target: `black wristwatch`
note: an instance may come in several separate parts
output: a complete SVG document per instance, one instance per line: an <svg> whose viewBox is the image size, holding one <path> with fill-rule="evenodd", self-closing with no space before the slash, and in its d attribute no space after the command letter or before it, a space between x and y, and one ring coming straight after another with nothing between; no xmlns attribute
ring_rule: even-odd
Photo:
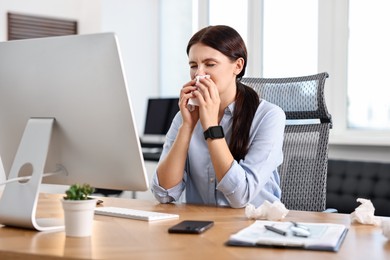
<svg viewBox="0 0 390 260"><path fill-rule="evenodd" d="M213 139L217 139L224 138L224 132L222 126L211 126L213 127L209 127L205 132L204 130L204 137L206 141L209 138Z"/></svg>

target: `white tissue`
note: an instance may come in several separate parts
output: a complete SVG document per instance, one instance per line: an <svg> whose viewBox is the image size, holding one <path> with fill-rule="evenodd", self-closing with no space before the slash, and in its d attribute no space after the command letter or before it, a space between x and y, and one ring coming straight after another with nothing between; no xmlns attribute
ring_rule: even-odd
<svg viewBox="0 0 390 260"><path fill-rule="evenodd" d="M193 106L199 106L199 103L197 98L191 98L188 100L187 107L190 111L191 112L196 108Z"/></svg>
<svg viewBox="0 0 390 260"><path fill-rule="evenodd" d="M361 203L355 210L355 211L351 213L351 222L357 222L363 224L376 225L380 225L381 222L379 218L374 216L374 213L375 209L371 201L367 199L358 198L357 201Z"/></svg>
<svg viewBox="0 0 390 260"><path fill-rule="evenodd" d="M199 106L199 102L197 98L190 98L188 101L187 107L190 112L191 112L196 108L193 106ZM210 75L199 75L197 76L196 77L196 83L198 83L201 78L210 78Z"/></svg>
<svg viewBox="0 0 390 260"><path fill-rule="evenodd" d="M383 235L387 238L390 239L390 220L382 220L381 225Z"/></svg>
<svg viewBox="0 0 390 260"><path fill-rule="evenodd" d="M283 219L288 214L289 210L287 210L283 203L279 202L281 201L276 201L271 204L269 201L265 201L264 203L257 208L255 208L253 204L248 204L246 208L245 209L245 213L248 219L264 219L274 221Z"/></svg>

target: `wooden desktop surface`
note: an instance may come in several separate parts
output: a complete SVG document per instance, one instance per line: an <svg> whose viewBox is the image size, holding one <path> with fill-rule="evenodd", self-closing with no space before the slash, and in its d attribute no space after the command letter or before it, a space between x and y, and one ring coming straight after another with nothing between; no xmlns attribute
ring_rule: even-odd
<svg viewBox="0 0 390 260"><path fill-rule="evenodd" d="M390 242L383 235L380 227L356 224L351 224L349 215L343 214L290 211L284 221L340 223L347 225L349 230L339 252L327 252L300 250L296 249L231 247L224 245L230 235L252 224L254 220L248 220L245 216L244 209L235 209L190 205L160 204L156 202L127 199L111 198L103 198L104 205L180 214L180 219L166 220L154 222L150 222L95 215L92 236L87 238L78 238L66 237L64 232L45 232L0 226L0 259L58 259L62 258L81 259L233 259L328 259L390 259ZM200 235L180 234L169 234L166 229L182 220L212 220L216 223L212 228ZM60 195L41 194L37 212L38 217L62 217L63 213L59 199Z"/></svg>

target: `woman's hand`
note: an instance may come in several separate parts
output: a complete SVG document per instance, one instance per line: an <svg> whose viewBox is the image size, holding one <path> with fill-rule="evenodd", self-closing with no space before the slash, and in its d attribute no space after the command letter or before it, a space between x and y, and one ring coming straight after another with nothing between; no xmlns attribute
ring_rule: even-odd
<svg viewBox="0 0 390 260"><path fill-rule="evenodd" d="M183 126L188 126L191 130L192 131L196 124L199 118L199 111L197 106L195 106L195 109L191 112L188 108L188 102L190 98L195 98L195 97L193 93L197 88L195 85L196 80L191 80L191 81L185 84L181 90L180 94L179 105L180 110L183 120Z"/></svg>
<svg viewBox="0 0 390 260"><path fill-rule="evenodd" d="M193 91L193 95L198 98L199 104L199 116L202 126L204 130L208 129L210 126L214 126L218 125L219 121L218 117L219 113L220 105L221 101L217 87L211 78L202 78L196 84L197 90Z"/></svg>

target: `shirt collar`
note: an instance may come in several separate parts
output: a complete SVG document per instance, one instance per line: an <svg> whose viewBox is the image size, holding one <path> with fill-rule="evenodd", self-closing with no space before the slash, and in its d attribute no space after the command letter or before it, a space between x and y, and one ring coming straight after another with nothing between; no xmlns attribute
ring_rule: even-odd
<svg viewBox="0 0 390 260"><path fill-rule="evenodd" d="M235 107L235 101L234 101L231 103L225 108L224 113L224 114L228 115L233 116L233 114Z"/></svg>

